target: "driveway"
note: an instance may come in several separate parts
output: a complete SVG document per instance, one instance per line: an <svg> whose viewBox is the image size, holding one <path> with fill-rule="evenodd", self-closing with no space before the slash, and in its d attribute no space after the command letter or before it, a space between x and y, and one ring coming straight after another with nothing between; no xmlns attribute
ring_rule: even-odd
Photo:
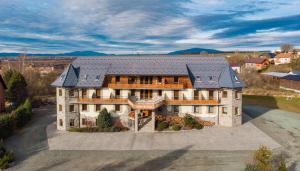
<svg viewBox="0 0 300 171"><path fill-rule="evenodd" d="M10 138L5 142L7 147L15 151L17 162L16 160L15 166L10 169L15 170L107 170L185 170L226 170L231 171L244 169L245 165L250 159L252 151L244 150L231 151L227 150L190 150L196 147L187 146L181 149L165 150L123 150L119 151L113 150L57 150L51 149L51 143L48 144L46 130L48 126L53 124L55 120L55 113L54 106L48 106L34 111L34 118L28 126ZM300 118L300 114L287 112L279 110L271 110L254 106L248 106L243 110L255 119L250 121L254 126L262 131L261 133L266 134L282 146L273 151L278 152L285 151L289 156L288 161L292 169L299 170L299 154L300 147L299 142L300 132L299 128ZM172 141L182 141L178 137ZM77 139L73 141L85 141L82 139ZM202 139L203 143L207 140Z"/></svg>
<svg viewBox="0 0 300 171"><path fill-rule="evenodd" d="M57 131L54 123L47 128L49 149L52 150L176 150L183 149L189 146L188 150L221 150L225 151L248 150L256 150L260 145L265 145L272 149L279 148L281 144L279 144L266 134L256 127L250 122L248 122L240 126L232 128L219 127L207 128L200 130L192 130L168 132L142 133L127 132L113 133L82 133Z"/></svg>

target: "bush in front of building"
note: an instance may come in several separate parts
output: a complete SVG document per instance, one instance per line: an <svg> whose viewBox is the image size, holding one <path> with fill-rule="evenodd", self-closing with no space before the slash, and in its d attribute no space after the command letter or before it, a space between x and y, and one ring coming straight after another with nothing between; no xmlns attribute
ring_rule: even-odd
<svg viewBox="0 0 300 171"><path fill-rule="evenodd" d="M202 130L204 126L201 124L197 122L193 125L194 128L200 130L201 128Z"/></svg>
<svg viewBox="0 0 300 171"><path fill-rule="evenodd" d="M185 127L194 128L194 126L197 122L194 118L194 117L188 114L186 114L183 119L184 121L184 125Z"/></svg>
<svg viewBox="0 0 300 171"><path fill-rule="evenodd" d="M159 131L163 131L165 129L169 128L169 123L165 121L161 122L158 122L157 125L157 130Z"/></svg>
<svg viewBox="0 0 300 171"><path fill-rule="evenodd" d="M3 139L8 137L13 133L14 127L14 121L15 119L13 115L9 114L0 114L0 139Z"/></svg>
<svg viewBox="0 0 300 171"><path fill-rule="evenodd" d="M3 143L4 142L0 141L0 169L7 169L9 165L9 163L11 163L13 161L14 157L13 158L13 153L8 151L4 148Z"/></svg>
<svg viewBox="0 0 300 171"><path fill-rule="evenodd" d="M172 128L174 131L178 131L181 130L182 126L178 124L174 124L173 123Z"/></svg>
<svg viewBox="0 0 300 171"><path fill-rule="evenodd" d="M109 112L108 112L106 108L105 108L101 110L98 116L97 123L98 127L103 129L104 128L109 128L113 125L111 116Z"/></svg>

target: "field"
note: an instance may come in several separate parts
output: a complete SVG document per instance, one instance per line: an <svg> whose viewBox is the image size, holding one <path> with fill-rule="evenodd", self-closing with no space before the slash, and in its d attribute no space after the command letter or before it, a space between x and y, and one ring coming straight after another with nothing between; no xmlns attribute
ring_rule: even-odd
<svg viewBox="0 0 300 171"><path fill-rule="evenodd" d="M243 95L243 105L257 105L266 107L270 108L286 110L287 111L296 112L300 113L300 98L291 98L283 97L277 96L279 97L269 96L265 96L247 95Z"/></svg>

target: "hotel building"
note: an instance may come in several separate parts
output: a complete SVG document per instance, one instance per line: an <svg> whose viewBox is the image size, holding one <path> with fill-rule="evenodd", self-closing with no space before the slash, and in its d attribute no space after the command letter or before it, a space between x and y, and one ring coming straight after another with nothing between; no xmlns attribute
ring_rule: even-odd
<svg viewBox="0 0 300 171"><path fill-rule="evenodd" d="M67 130L72 127L77 127L96 126L96 119L102 109L105 108L111 113L114 118L118 118L124 125L136 131L144 131L144 127L150 127L146 130L154 131L155 114L166 114L183 116L189 114L202 119L212 121L217 125L229 127L237 126L242 123L242 89L244 84L232 69L224 57L177 56L143 55L141 56L119 56L85 57L79 58L72 62L57 79L51 85L56 87L57 97L57 130Z"/></svg>

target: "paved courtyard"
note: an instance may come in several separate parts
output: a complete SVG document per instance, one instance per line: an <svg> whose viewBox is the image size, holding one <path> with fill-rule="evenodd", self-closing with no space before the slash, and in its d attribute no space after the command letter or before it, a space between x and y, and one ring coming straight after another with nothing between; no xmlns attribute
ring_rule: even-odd
<svg viewBox="0 0 300 171"><path fill-rule="evenodd" d="M173 132L138 133L131 132L109 133L82 133L57 131L54 124L50 125L47 129L49 149L52 150L176 150L186 148L188 147L188 150L224 150L228 151L245 150L255 150L261 145L265 145L272 149L278 148L282 145L279 144L266 134L256 127L249 121L241 126L232 128L217 127L209 128L205 128L201 130L192 130Z"/></svg>
<svg viewBox="0 0 300 171"><path fill-rule="evenodd" d="M256 106L246 106L243 110L254 119L243 125L242 129L261 130L259 131L247 131L247 134L254 139L260 140L252 140L248 139L244 141L239 139L242 145L236 144L229 145L231 149L225 148L217 147L217 143L229 144L229 138L240 136L240 132L236 131L230 132L218 128L219 134L225 133L224 138L219 142L213 142L221 140L210 138L209 141L198 135L200 140L193 146L187 146L181 149L165 150L110 150L106 149L102 150L54 150L54 147L48 141L47 134L50 138L49 141L54 140L59 137L54 131L51 136L51 130L55 121L55 108L53 105L34 110L33 120L27 126L5 141L5 145L15 153L16 161L11 170L33 171L38 170L73 170L99 170L103 171L126 170L142 171L151 170L169 170L226 171L244 170L246 164L250 159L254 151L244 150L230 150L241 148L244 146L249 149L262 142L273 144L274 153L283 152L287 154L287 160L290 170L300 170L300 114L278 110L272 110ZM170 133L168 138L163 135L164 139L160 140L151 138L152 145L148 145L143 133L132 137L127 141L135 142L134 138L143 139L145 145L136 145L134 142L130 149L161 148L165 148L165 146L159 145L154 146L153 143L159 141L168 141L172 144L178 141L191 142L187 140L182 140L182 137L175 138ZM215 147L218 150L192 150L200 147L204 149L203 142L208 142L212 144L209 148ZM79 136L78 139L72 140L71 144L82 144L83 148L88 141ZM214 128L210 129L204 129L199 132L205 134L209 134L211 130L215 133ZM116 137L109 142L113 144L119 144L118 139ZM188 139L194 139L194 132L190 131ZM99 144L108 144L104 139L102 143L97 140ZM264 138L254 136L258 134L264 136ZM89 136L94 136L98 134L85 134ZM157 136L165 133L157 133L153 137ZM130 144L124 141L119 143ZM277 148L278 144L282 146ZM95 142L90 143L95 145ZM123 148L127 147L124 144Z"/></svg>

